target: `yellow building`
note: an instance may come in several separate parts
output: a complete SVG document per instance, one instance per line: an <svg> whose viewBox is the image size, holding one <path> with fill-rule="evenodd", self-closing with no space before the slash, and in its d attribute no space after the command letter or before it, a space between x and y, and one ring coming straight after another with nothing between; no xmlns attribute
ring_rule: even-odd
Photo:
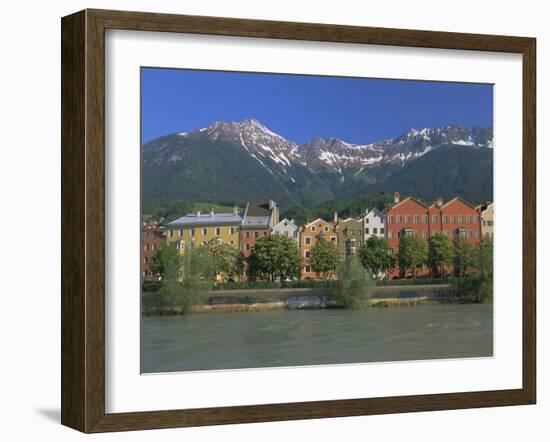
<svg viewBox="0 0 550 442"><path fill-rule="evenodd" d="M234 208L232 213L216 213L212 210L208 213L203 213L199 210L175 220L166 225L166 236L168 242L176 242L178 250L183 250L187 247L199 247L207 243L211 240L215 239L233 246L238 250L240 246L239 241L239 231L242 221L242 217L237 207Z"/></svg>
<svg viewBox="0 0 550 442"><path fill-rule="evenodd" d="M477 207L479 214L480 212L481 228L481 234L483 238L494 238L494 202L488 202L487 204L481 205Z"/></svg>

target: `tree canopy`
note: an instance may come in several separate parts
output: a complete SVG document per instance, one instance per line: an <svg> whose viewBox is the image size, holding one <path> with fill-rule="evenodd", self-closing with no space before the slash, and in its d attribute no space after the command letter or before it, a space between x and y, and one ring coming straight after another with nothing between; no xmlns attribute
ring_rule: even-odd
<svg viewBox="0 0 550 442"><path fill-rule="evenodd" d="M342 259L342 251L335 245L322 237L320 237L311 251L311 260L310 260L312 271L322 274L324 279L328 279L335 274L338 266Z"/></svg>
<svg viewBox="0 0 550 442"><path fill-rule="evenodd" d="M433 274L441 276L445 275L445 268L453 264L453 247L448 237L442 233L436 233L428 239L428 265L431 269Z"/></svg>
<svg viewBox="0 0 550 442"><path fill-rule="evenodd" d="M417 235L407 235L409 236L402 237L399 242L398 253L398 264L401 271L405 276L408 270L412 271L414 277L416 277L417 268L420 268L427 263L428 253L428 244Z"/></svg>
<svg viewBox="0 0 550 442"><path fill-rule="evenodd" d="M380 273L389 271L392 266L392 258L388 251L388 246L386 240L375 236L371 236L360 250L359 255L361 262L365 268L370 270L374 275L378 275Z"/></svg>
<svg viewBox="0 0 550 442"><path fill-rule="evenodd" d="M280 235L272 235L258 239L248 260L250 266L250 270L252 275L272 281L299 278L302 265L302 261L300 251L298 245L294 239Z"/></svg>

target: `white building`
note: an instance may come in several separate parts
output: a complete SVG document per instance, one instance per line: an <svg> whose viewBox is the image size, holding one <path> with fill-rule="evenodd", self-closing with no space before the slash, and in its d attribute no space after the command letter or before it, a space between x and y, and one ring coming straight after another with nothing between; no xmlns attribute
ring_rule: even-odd
<svg viewBox="0 0 550 442"><path fill-rule="evenodd" d="M365 212L366 214L363 219L364 233L364 237L365 243L370 237L375 236L381 238L385 238L385 231L386 217L384 213L374 207L373 209L369 211L368 208Z"/></svg>
<svg viewBox="0 0 550 442"><path fill-rule="evenodd" d="M299 247L300 244L300 237L299 226L295 225L294 220L289 220L285 218L273 227L272 232L274 234L282 235L288 237L293 238L297 243Z"/></svg>

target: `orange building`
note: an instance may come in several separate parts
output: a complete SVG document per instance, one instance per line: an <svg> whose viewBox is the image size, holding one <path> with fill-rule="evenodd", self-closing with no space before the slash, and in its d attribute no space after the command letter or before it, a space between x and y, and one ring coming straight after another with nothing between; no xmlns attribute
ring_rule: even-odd
<svg viewBox="0 0 550 442"><path fill-rule="evenodd" d="M335 218L333 222L328 222L320 218L317 219L310 223L303 226L300 235L300 249L304 265L302 269L301 279L318 279L318 274L312 270L310 261L312 248L313 249L317 242L321 237L337 246L338 244L337 223L338 221L336 213Z"/></svg>
<svg viewBox="0 0 550 442"><path fill-rule="evenodd" d="M481 229L478 210L463 199L456 197L444 204L442 198L438 198L432 205L428 206L411 197L401 200L397 191L394 195L394 204L386 210L386 237L391 255L397 256L400 238L410 235L416 235L426 240L436 233L442 233L448 236L451 240L459 236L463 237L473 243L479 243L481 235ZM389 276L394 277L399 275L398 269L394 269ZM427 268L420 271L420 275L429 273Z"/></svg>

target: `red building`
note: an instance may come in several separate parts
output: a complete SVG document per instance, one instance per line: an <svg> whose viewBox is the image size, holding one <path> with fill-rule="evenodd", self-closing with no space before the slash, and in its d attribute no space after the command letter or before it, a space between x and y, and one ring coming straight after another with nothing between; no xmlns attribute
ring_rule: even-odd
<svg viewBox="0 0 550 442"><path fill-rule="evenodd" d="M458 236L464 237L472 243L479 243L481 235L481 229L478 210L463 199L456 197L444 204L442 198L438 198L432 205L428 206L413 198L409 197L401 201L399 193L395 192L394 197L394 204L386 210L386 237L391 255L397 256L400 238L414 234L426 240L436 233L442 233L448 236L451 240ZM390 273L390 277L396 277L400 272L396 269ZM428 274L428 269L426 268L418 274Z"/></svg>
<svg viewBox="0 0 550 442"><path fill-rule="evenodd" d="M243 254L247 259L251 254L255 244L258 239L269 235L273 227L279 223L279 209L275 201L271 200L265 203L259 203L249 202L246 207L241 227L240 247ZM248 266L245 261L245 278L249 276L249 271Z"/></svg>
<svg viewBox="0 0 550 442"><path fill-rule="evenodd" d="M159 281L161 275L155 274L151 271L151 264L153 259L161 245L164 243L166 235L164 229L159 227L155 224L151 224L143 226L141 234L142 238L141 277L142 275L142 281Z"/></svg>

